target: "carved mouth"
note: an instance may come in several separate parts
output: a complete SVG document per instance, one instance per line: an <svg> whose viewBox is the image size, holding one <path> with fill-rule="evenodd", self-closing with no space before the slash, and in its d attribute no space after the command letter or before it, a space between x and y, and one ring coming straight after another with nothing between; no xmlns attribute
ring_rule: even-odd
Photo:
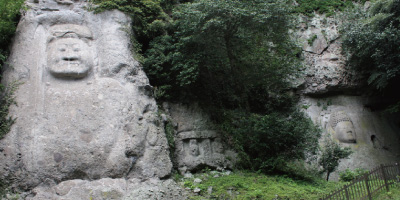
<svg viewBox="0 0 400 200"><path fill-rule="evenodd" d="M347 143L357 143L356 139L351 139L347 141L349 142Z"/></svg>
<svg viewBox="0 0 400 200"><path fill-rule="evenodd" d="M63 59L62 57L62 61L65 63L68 63L70 66L70 64L75 65L80 64L80 60L76 57L64 57Z"/></svg>

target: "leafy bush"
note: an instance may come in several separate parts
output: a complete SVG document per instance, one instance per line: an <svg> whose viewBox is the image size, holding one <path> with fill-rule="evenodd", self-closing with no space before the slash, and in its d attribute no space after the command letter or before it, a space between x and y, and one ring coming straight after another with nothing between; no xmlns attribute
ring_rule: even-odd
<svg viewBox="0 0 400 200"><path fill-rule="evenodd" d="M352 152L350 148L348 147L343 148L338 144L331 139L329 138L325 138L324 145L322 148L322 153L321 157L319 161L319 165L323 168L322 172L326 172L327 176L326 179L328 182L330 174L336 170L338 166L341 159L348 158Z"/></svg>
<svg viewBox="0 0 400 200"><path fill-rule="evenodd" d="M342 181L348 182L351 181L360 176L367 174L370 171L361 168L357 168L353 171L349 169L346 169L346 170L339 173L340 178L338 178Z"/></svg>
<svg viewBox="0 0 400 200"><path fill-rule="evenodd" d="M132 1L122 0L93 0L96 5L94 9L94 13L99 13L108 10L117 9L131 16L133 21L132 22L132 30L135 36L134 39L137 41L133 41L134 44L138 42L140 43L139 49L135 49L136 53L140 53L142 49L143 50L147 49L150 41L154 38L160 35L163 35L168 25L169 21L169 16L165 12L162 6L166 7L170 7L176 2L172 0L162 0L164 1L156 0L136 0Z"/></svg>
<svg viewBox="0 0 400 200"><path fill-rule="evenodd" d="M163 88L174 100L178 97L185 99L192 97L208 104L232 108L248 108L254 106L253 110L262 111L266 109L266 102L279 99L279 92L288 88L287 78L298 70L295 53L297 48L289 38L288 30L291 25L290 8L282 3L272 3L265 1L223 1L198 0L192 3L182 4L174 12L173 32L154 39L150 44L150 48L145 54L146 59L143 66L150 79L151 83L158 88Z"/></svg>
<svg viewBox="0 0 400 200"><path fill-rule="evenodd" d="M374 3L369 10L366 11L362 8L357 8L346 14L348 23L345 23L342 28L343 36L343 46L344 50L348 55L348 64L361 74L365 74L368 78L368 84L371 86L370 89L375 89L383 95L391 97L399 101L400 97L397 91L397 87L400 83L400 0L379 0ZM396 106L391 110L396 111L400 107Z"/></svg>
<svg viewBox="0 0 400 200"><path fill-rule="evenodd" d="M169 147L170 154L171 160L173 156L175 151L175 130L171 121L169 121L165 123L164 128L166 135L167 140Z"/></svg>
<svg viewBox="0 0 400 200"><path fill-rule="evenodd" d="M288 114L276 113L278 112L265 115L253 114L250 115L235 111L227 113L226 120L222 125L223 130L232 134L232 139L236 148L240 154L240 166L245 169L260 170L264 172L284 172L287 168L286 163L298 159L304 159L308 153L312 153L316 151L319 137L319 130L313 124L310 119L306 118L302 112L298 111L294 111Z"/></svg>
<svg viewBox="0 0 400 200"><path fill-rule="evenodd" d="M0 46L1 50L7 50L11 38L15 32L16 26L16 24L18 21L19 12L24 2L24 0L16 0L12 1L6 0L0 0ZM3 53L5 52L0 52L1 57L7 55Z"/></svg>

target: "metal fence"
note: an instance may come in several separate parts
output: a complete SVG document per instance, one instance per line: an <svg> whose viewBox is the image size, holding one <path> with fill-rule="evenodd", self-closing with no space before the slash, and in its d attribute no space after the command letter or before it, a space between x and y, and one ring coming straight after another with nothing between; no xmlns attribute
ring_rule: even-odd
<svg viewBox="0 0 400 200"><path fill-rule="evenodd" d="M350 183L337 190L330 193L319 199L322 200L360 200L365 199L372 200L372 196L378 192L385 189L389 192L390 185L399 182L400 170L400 166L396 163L397 164L385 165L381 165L362 176L358 177Z"/></svg>

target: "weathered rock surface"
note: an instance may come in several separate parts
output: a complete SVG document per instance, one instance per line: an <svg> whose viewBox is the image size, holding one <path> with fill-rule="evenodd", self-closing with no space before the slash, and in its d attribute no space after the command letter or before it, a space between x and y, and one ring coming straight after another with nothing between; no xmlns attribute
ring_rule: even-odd
<svg viewBox="0 0 400 200"><path fill-rule="evenodd" d="M134 178L129 180L105 178L96 181L78 180L73 180L65 181L53 187L36 187L33 191L36 195L32 197L27 196L26 200L46 200L50 199L54 200L73 199L96 199L119 200L141 200L145 199L164 200L183 200L188 198L188 192L177 185L174 181L170 180L161 181L157 179L151 179L144 181Z"/></svg>
<svg viewBox="0 0 400 200"><path fill-rule="evenodd" d="M346 59L341 49L340 35L338 29L340 23L340 18L318 16L311 18L304 17L300 21L299 29L297 33L303 48L303 55L305 59L305 67L303 81L294 85L301 85L298 89L302 97L301 107L306 108L306 113L311 117L315 124L320 125L323 131L323 135L320 144L323 145L324 138L330 138L337 143L344 147L350 147L353 151L349 159L342 159L338 169L329 177L334 180L338 178L339 172L348 169L362 168L371 169L381 164L386 164L396 162L400 159L400 135L399 116L387 114L383 112L370 110L367 105L373 103L369 98L362 96L366 82L362 74L357 74L346 66Z"/></svg>
<svg viewBox="0 0 400 200"><path fill-rule="evenodd" d="M331 179L337 179L339 172L348 169L362 168L367 169L371 169L376 167L381 164L387 164L397 162L400 158L400 146L398 145L400 141L400 126L399 128L400 117L395 115L390 115L384 112L374 112L364 106L369 103L369 100L361 96L353 96L340 95L324 98L316 98L304 97L301 103L307 107L306 112L316 124L320 125L323 131L323 137L330 137L339 144L344 147L350 147L353 151L349 158L341 160L338 170L332 174Z"/></svg>
<svg viewBox="0 0 400 200"><path fill-rule="evenodd" d="M150 96L151 92L147 77L132 56L129 46L129 31L130 19L120 11L109 11L96 15L84 9L91 4L81 0L32 0L27 3L29 8L20 21L9 61L10 65L4 73L4 81L9 84L16 81L22 83L16 93L17 106L11 108L11 116L17 119L11 131L0 143L0 180L15 183L19 188L30 189L39 186L37 199L53 199L42 197L46 188L52 188L60 196L54 199L89 199L84 191L93 190L93 195L103 195L103 191L117 199L122 196L128 199L136 199L135 195L129 198L127 187L135 188L139 183L124 179L139 178L134 180L165 177L170 174L172 167L162 122L157 115L157 107L154 99ZM67 194L68 198L60 197ZM67 191L63 187L72 189Z"/></svg>
<svg viewBox="0 0 400 200"><path fill-rule="evenodd" d="M328 18L324 16L317 16L313 18L301 18L297 34L303 50L303 55L305 59L305 67L304 76L302 79L302 93L312 95L319 94L323 94L335 92L349 93L360 92L359 88L363 85L363 77L350 70L345 64L345 58L342 54L340 38L338 27L340 24L340 20L332 17Z"/></svg>
<svg viewBox="0 0 400 200"><path fill-rule="evenodd" d="M187 106L179 104L168 104L164 103L164 109L169 115L176 127L175 134L175 145L176 149L174 158L179 171L183 174L188 171L196 171L206 167L222 170L227 168L231 169L235 162L237 155L223 142L223 138L213 129L213 126L207 115L196 105Z"/></svg>

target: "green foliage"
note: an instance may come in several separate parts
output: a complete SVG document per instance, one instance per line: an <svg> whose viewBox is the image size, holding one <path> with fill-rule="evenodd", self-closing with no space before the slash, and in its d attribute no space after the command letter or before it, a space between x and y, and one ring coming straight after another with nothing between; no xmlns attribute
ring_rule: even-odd
<svg viewBox="0 0 400 200"><path fill-rule="evenodd" d="M390 190L388 193L386 190L382 190L376 194L376 196L374 195L373 199L376 200L399 200L400 194L400 183L396 183L392 185L391 184Z"/></svg>
<svg viewBox="0 0 400 200"><path fill-rule="evenodd" d="M13 95L18 86L18 84L17 83L13 83L8 86L3 86L5 85L0 84L0 139L1 139L8 133L10 129L12 124L14 123L15 119L9 116L8 115L10 105L15 104L15 103Z"/></svg>
<svg viewBox="0 0 400 200"><path fill-rule="evenodd" d="M7 59L8 54L8 48L11 42L11 39L15 32L17 21L18 23L19 12L22 7L24 0L16 0L12 1L6 0L0 0L0 69L1 71ZM9 131L15 119L8 116L9 106L14 103L14 98L12 96L18 85L15 83L8 86L0 85L0 139L2 139ZM8 185L0 181L0 198L5 198L4 195L6 195ZM0 79L1 81L1 74Z"/></svg>
<svg viewBox="0 0 400 200"><path fill-rule="evenodd" d="M160 35L163 35L169 25L169 17L164 11L163 6L170 7L176 2L171 0L133 0L135 1L127 0L93 0L96 5L93 9L95 13L99 13L108 10L117 9L131 16L132 16L132 30L135 36L133 43L139 42L142 46L142 50L147 48L150 41L154 38ZM136 50L136 54L140 52L140 50Z"/></svg>
<svg viewBox="0 0 400 200"><path fill-rule="evenodd" d="M16 24L18 20L19 12L24 2L23 0L10 1L4 0L0 0L0 70L1 70L6 61L8 54L8 47L11 41L11 37L12 37L16 29ZM16 82L7 86L0 84L0 140L9 132L10 128L14 121L8 114L9 106L14 103L14 98L12 96L18 85Z"/></svg>
<svg viewBox="0 0 400 200"><path fill-rule="evenodd" d="M330 16L334 14L337 11L342 11L347 8L352 7L353 7L353 2L365 3L367 1L365 0L297 0L295 1L299 4L298 5L295 10L296 12L304 14L308 16L314 16L314 12L316 12L320 14L326 14L326 16Z"/></svg>
<svg viewBox="0 0 400 200"><path fill-rule="evenodd" d="M24 0L15 0L11 1L7 0L0 0L0 48L5 51L10 43L10 40L14 33L16 28L16 24L18 21L19 12L24 2ZM2 58L1 57L5 56L4 52L0 52L0 59Z"/></svg>
<svg viewBox="0 0 400 200"><path fill-rule="evenodd" d="M242 167L255 170L268 171L278 171L277 167L284 166L285 161L304 158L304 152L307 148L316 147L317 139L320 134L307 118L298 111L294 111L295 100L287 91L290 86L287 80L289 76L296 76L299 64L296 56L298 49L290 38L288 30L291 26L292 19L290 6L281 1L241 1L237 0L227 1L198 0L191 3L181 4L174 10L172 27L175 31L158 37L151 41L150 48L146 51L143 66L153 85L157 88L159 100L176 100L187 101L194 100L199 101L212 117L235 146L241 156ZM160 96L166 93L170 96Z"/></svg>
<svg viewBox="0 0 400 200"><path fill-rule="evenodd" d="M254 106L253 110L265 110L265 103L278 96L279 92L288 88L287 79L288 75L294 74L297 69L295 51L297 49L289 39L288 29L291 23L288 6L282 3L271 3L267 1L254 1L250 3L246 1L223 1L199 0L192 3L183 4L173 13L174 19L173 34L168 34L154 39L150 44L150 48L145 54L146 59L143 66L150 79L152 84L159 88L164 86L165 92L172 97L195 98L207 103L230 108L247 108ZM258 102L265 99L264 102Z"/></svg>
<svg viewBox="0 0 400 200"><path fill-rule="evenodd" d="M317 145L320 131L313 125L310 119L306 118L302 112L296 111L286 115L281 113L273 113L266 115L253 114L249 115L238 111L233 111L225 114L226 120L222 125L223 130L230 133L235 147L239 154L241 159L239 165L245 169L260 170L264 172L281 172L287 167L286 164L288 161L305 158L307 152L315 153Z"/></svg>
<svg viewBox="0 0 400 200"><path fill-rule="evenodd" d="M346 170L339 173L340 178L338 178L342 181L348 182L351 181L360 176L367 174L370 171L360 168L356 168L354 171L349 169L346 169Z"/></svg>
<svg viewBox="0 0 400 200"><path fill-rule="evenodd" d="M321 157L319 161L319 165L323 168L322 172L326 172L327 176L326 180L329 180L329 175L334 171L335 171L339 164L340 160L348 157L352 153L351 149L347 147L343 148L340 145L333 141L329 138L325 138L324 145L322 148L322 153Z"/></svg>
<svg viewBox="0 0 400 200"><path fill-rule="evenodd" d="M174 154L175 150L175 139L174 141L175 135L175 130L171 121L169 121L165 123L165 127L164 127L166 135L167 140L168 142L170 154L170 156L171 158Z"/></svg>
<svg viewBox="0 0 400 200"><path fill-rule="evenodd" d="M369 10L365 11L361 8L354 9L348 15L348 22L342 27L343 35L343 46L345 51L349 56L349 65L368 77L368 83L375 88L381 91L392 89L392 92L396 91L400 80L400 0L380 0L375 2Z"/></svg>
<svg viewBox="0 0 400 200"><path fill-rule="evenodd" d="M97 0L96 13L108 9L118 9L131 14L134 20L134 32L138 41L143 44L144 56L143 68L155 89L155 95L158 100L181 101L198 101L208 112L235 145L241 154L243 166L255 170L272 171L283 165L288 160L303 159L305 151L316 147L319 132L304 115L294 109L296 99L287 92L290 88L289 77L296 77L300 65L298 57L299 49L291 39L289 33L293 20L291 5L287 1L257 0L199 0L175 5L175 1L140 0L135 2L119 0Z"/></svg>
<svg viewBox="0 0 400 200"><path fill-rule="evenodd" d="M270 199L318 199L323 195L342 185L344 183L327 182L320 179L314 181L316 182L308 182L300 180L293 180L293 179L281 176L269 176L259 173L253 173L242 171L235 172L227 175L223 172L221 173L213 171L207 173L194 175L196 176L191 179L187 179L183 178L181 181L188 187L192 189L197 188L201 189L199 196L194 196L190 199ZM193 182L194 178L199 178L204 181L197 184ZM209 187L212 187L212 192L210 195L207 191Z"/></svg>

